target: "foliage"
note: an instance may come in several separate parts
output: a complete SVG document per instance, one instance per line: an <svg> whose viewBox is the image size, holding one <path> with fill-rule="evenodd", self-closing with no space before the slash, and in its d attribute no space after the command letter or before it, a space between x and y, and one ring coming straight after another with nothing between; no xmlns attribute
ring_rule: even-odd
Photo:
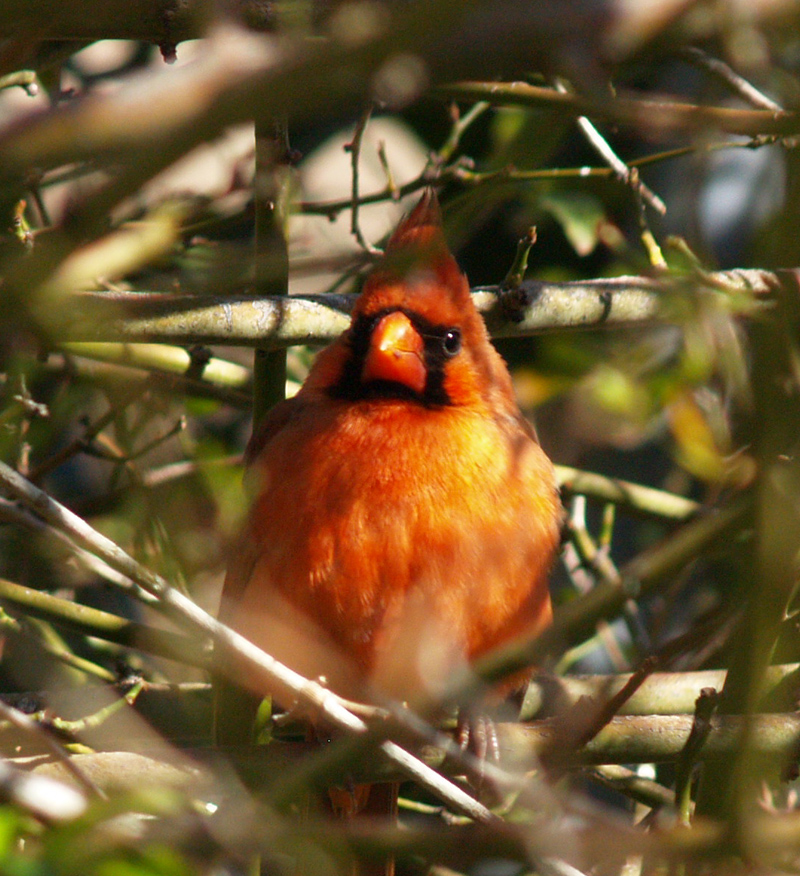
<svg viewBox="0 0 800 876"><path fill-rule="evenodd" d="M289 3L171 6L86 2L76 18L64 3L0 9L0 333L0 589L2 725L0 871L11 874L182 874L306 869L335 873L353 857L396 857L410 870L432 865L465 871L502 859L541 873L648 869L798 870L800 829L793 785L798 737L795 595L798 546L798 308L797 267L798 4L651 4L639 11L576 2L552 16L552 3ZM307 743L303 729L265 709L264 747L216 753L211 743L210 642L239 656L239 667L268 694L279 681L193 604L212 613L245 504L241 458L252 418L302 382L318 344L339 334L361 278L401 211L430 183L440 190L448 234L513 373L519 397L560 469L567 516L563 559L552 577L557 617L551 631L493 656L451 687L450 705L470 699L481 683L532 664L542 667L526 694L522 724L499 714L500 763L480 767L414 715L354 710L311 685L301 691L335 729L329 747ZM417 779L403 787L405 829L329 821L309 803L309 789L410 773Z"/></svg>

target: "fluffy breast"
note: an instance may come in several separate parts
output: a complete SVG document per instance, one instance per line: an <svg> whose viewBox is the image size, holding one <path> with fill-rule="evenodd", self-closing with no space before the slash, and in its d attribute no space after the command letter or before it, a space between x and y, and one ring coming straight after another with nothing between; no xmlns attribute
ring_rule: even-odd
<svg viewBox="0 0 800 876"><path fill-rule="evenodd" d="M552 466L540 447L515 420L502 421L460 408L428 410L400 401L381 400L357 404L311 405L270 440L255 465L257 495L238 570L234 566L225 589L242 594L226 619L263 648L307 675L324 677L342 695L364 697L370 685L406 700L434 693L454 669L518 634L546 625L551 613L546 579L558 541L559 506Z"/></svg>

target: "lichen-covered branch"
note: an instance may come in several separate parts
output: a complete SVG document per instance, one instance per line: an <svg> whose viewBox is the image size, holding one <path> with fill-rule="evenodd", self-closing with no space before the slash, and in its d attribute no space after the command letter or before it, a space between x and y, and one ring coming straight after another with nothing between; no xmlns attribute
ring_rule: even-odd
<svg viewBox="0 0 800 876"><path fill-rule="evenodd" d="M326 343L337 337L347 326L355 295L276 297L209 297L199 298L158 293L78 293L62 317L54 317L52 326L62 341L146 342L241 345L275 349L295 344ZM554 330L624 326L649 323L663 318L660 296L670 288L668 282L639 276L557 283L528 280L505 296L494 286L473 288L473 298L494 337L518 337ZM710 274L710 281L721 286L733 286L764 295L779 281L775 274L760 270L739 270Z"/></svg>

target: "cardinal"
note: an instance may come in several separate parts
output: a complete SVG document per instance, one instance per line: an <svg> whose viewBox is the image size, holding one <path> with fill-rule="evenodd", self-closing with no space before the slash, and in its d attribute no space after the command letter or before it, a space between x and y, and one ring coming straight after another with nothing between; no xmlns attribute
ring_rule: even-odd
<svg viewBox="0 0 800 876"><path fill-rule="evenodd" d="M516 637L537 632L551 621L547 578L559 540L561 513L553 467L515 402L510 375L472 301L468 284L445 243L436 195L429 189L390 238L384 257L369 276L353 310L349 329L318 356L298 395L275 406L251 440L246 454L253 500L243 533L224 585L220 618L259 646L307 677L319 679L344 698L365 701L387 696L411 704L433 701L455 671ZM244 718L226 712L222 702L217 721L228 726Z"/></svg>

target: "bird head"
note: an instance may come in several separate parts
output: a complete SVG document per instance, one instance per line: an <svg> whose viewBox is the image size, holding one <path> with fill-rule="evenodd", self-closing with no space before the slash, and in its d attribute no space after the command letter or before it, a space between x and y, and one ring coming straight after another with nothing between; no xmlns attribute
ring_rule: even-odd
<svg viewBox="0 0 800 876"><path fill-rule="evenodd" d="M350 328L320 365L320 382L332 395L349 399L403 399L432 409L450 406L514 406L508 371L489 341L485 326L471 299L469 285L448 248L443 232L440 206L433 190L429 188L391 236L384 256L369 275L354 308Z"/></svg>

